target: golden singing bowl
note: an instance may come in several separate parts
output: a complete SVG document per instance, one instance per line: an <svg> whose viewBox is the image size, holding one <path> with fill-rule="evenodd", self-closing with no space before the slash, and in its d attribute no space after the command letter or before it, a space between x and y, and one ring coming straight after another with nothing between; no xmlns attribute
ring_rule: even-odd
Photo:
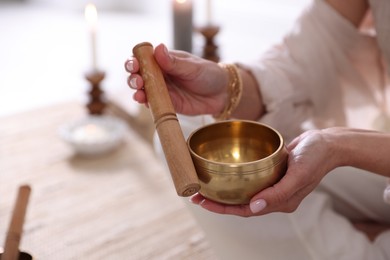
<svg viewBox="0 0 390 260"><path fill-rule="evenodd" d="M187 142L201 186L200 193L205 197L211 200L226 204L248 204L250 200L255 194L279 181L286 171L288 153L281 135L274 129L266 125L251 121L235 120L214 123L200 128L194 131L189 137Z"/></svg>

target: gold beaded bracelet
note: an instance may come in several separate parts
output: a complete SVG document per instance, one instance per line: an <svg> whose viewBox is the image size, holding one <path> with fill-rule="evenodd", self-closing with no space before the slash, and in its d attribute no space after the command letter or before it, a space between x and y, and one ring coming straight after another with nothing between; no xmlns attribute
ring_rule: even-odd
<svg viewBox="0 0 390 260"><path fill-rule="evenodd" d="M240 101L242 94L243 90L243 86L242 79L239 73L237 66L233 64L229 64L219 63L218 65L222 67L224 69L228 71L229 77L229 84L228 88L229 94L229 98L227 103L222 111L217 115L213 115L214 119L220 121L229 119L232 113L237 107Z"/></svg>

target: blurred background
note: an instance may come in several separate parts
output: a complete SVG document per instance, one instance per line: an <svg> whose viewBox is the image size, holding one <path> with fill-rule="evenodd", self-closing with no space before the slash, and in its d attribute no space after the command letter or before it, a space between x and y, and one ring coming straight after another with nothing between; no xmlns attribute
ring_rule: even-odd
<svg viewBox="0 0 390 260"><path fill-rule="evenodd" d="M173 25L174 9L174 0L96 0L91 2L96 6L97 14L95 46L91 40L91 28L84 15L87 0L0 0L0 120L0 229L0 248L4 243L17 187L23 182L32 185L33 193L28 212L21 247L38 259L214 259L208 241L183 202L177 199L166 166L151 145L154 128L148 111L132 100L133 91L127 86L127 75L124 68L124 61L132 55L132 47L141 42L148 41L155 45L163 42L170 48L174 47ZM245 61L258 58L273 45L279 43L310 0L193 0L193 27L203 27L210 21L221 28L215 39L221 62ZM86 115L85 105L89 97L90 84L85 78L86 73L94 69L94 56L97 69L106 73L101 87L110 100L114 100L122 106L114 113L130 125L117 149L98 157L78 156L73 149L77 146L69 146L59 138L58 130ZM93 151L117 136L113 130L87 124L84 128L101 131L85 131L79 144ZM193 33L193 53L200 56L204 45L204 38L198 33ZM76 127L67 132L71 137L76 135ZM88 144L94 137L98 146ZM147 136L147 143L136 135Z"/></svg>
<svg viewBox="0 0 390 260"><path fill-rule="evenodd" d="M0 116L9 115L31 109L74 99L84 103L89 86L83 75L92 67L89 28L84 16L84 10L87 0L0 0ZM126 74L123 67L124 62L131 54L132 47L139 42L148 41L154 44L165 43L171 48L173 40L172 29L172 0L95 0L98 16L96 39L97 67L107 74L101 86L108 95L122 91L128 99L128 109L133 109L134 104L131 99L132 92L126 85ZM309 0L239 0L213 0L211 4L212 22L222 28L216 39L222 61L233 61L253 59L259 56L273 44L279 42L291 26L304 7L308 4ZM206 24L206 0L193 0L194 27ZM200 53L204 39L199 35L194 34L193 50L195 54Z"/></svg>

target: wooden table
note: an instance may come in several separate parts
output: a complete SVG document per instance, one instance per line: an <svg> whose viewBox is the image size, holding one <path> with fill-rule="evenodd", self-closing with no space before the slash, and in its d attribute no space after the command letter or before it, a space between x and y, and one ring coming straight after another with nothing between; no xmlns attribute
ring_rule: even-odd
<svg viewBox="0 0 390 260"><path fill-rule="evenodd" d="M216 259L202 232L186 208L181 198L177 196L167 170L162 162L156 157L150 144L140 137L132 127L126 134L124 145L112 153L96 158L86 158L75 156L72 149L59 138L58 129L61 125L81 117L85 111L81 105L71 102L11 116L0 118L0 246L4 245L5 237L19 185L30 183L32 190L24 226L24 232L20 248L30 253L37 259Z"/></svg>

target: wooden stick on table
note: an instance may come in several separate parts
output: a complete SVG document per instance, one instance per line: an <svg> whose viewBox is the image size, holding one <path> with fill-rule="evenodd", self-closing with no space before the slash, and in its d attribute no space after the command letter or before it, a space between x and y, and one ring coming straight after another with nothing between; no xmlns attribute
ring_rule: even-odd
<svg viewBox="0 0 390 260"><path fill-rule="evenodd" d="M27 206L31 190L30 186L24 185L19 187L18 195L16 201L13 212L10 224L8 230L4 248L4 252L1 258L3 260L17 260L19 257L19 246L23 230L23 227Z"/></svg>
<svg viewBox="0 0 390 260"><path fill-rule="evenodd" d="M194 194L200 189L200 185L198 179L187 145L180 127L162 72L153 55L154 49L151 43L145 42L137 45L133 48L133 54L138 59L140 66L140 72L143 78L145 90L156 128L173 181L178 195L181 196L189 196Z"/></svg>

